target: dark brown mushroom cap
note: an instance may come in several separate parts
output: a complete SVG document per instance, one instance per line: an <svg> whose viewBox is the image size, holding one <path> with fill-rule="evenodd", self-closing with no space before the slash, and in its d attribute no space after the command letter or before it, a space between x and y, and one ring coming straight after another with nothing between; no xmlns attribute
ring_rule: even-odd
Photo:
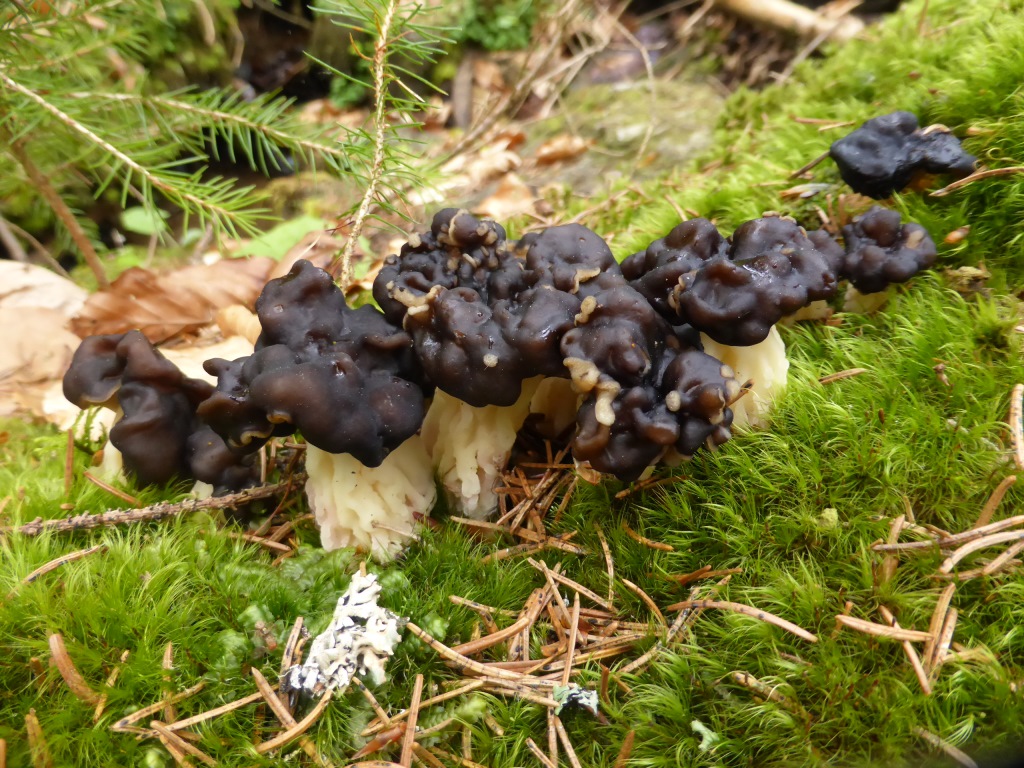
<svg viewBox="0 0 1024 768"><path fill-rule="evenodd" d="M733 416L730 405L740 393L740 383L735 380L734 373L717 359L696 348L682 348L670 357L661 375L660 390L667 406L680 423L679 437L675 446L680 453L689 457L704 445L718 446L727 441L731 435L730 428Z"/></svg>
<svg viewBox="0 0 1024 768"><path fill-rule="evenodd" d="M937 255L936 246L924 228L914 223L902 224L899 212L876 206L843 229L846 252L842 275L861 293L872 293L884 290L891 284L905 282L920 271L929 267L934 263Z"/></svg>
<svg viewBox="0 0 1024 768"><path fill-rule="evenodd" d="M525 283L531 287L547 286L566 293L577 295L581 298L622 283L621 270L606 242L592 230L577 224L569 224L549 228L539 232L529 233L518 242L516 250L525 261Z"/></svg>
<svg viewBox="0 0 1024 768"><path fill-rule="evenodd" d="M252 452L273 436L300 432L310 444L332 453L349 453L368 466L378 466L389 453L419 429L424 413L423 373L413 354L411 335L388 321L380 311L370 306L350 309L329 274L300 259L286 277L270 281L256 304L263 329L254 355L234 361L207 361L206 370L218 377L218 390L199 407L202 417L236 452Z"/></svg>
<svg viewBox="0 0 1024 768"><path fill-rule="evenodd" d="M802 228L790 220L774 215L746 222L737 229L731 239L729 252L709 260L699 269L686 275L668 302L676 306L679 317L720 343L744 346L758 343L766 338L772 326L783 317L816 300L830 298L836 290L836 277L822 253L816 249Z"/></svg>
<svg viewBox="0 0 1024 768"><path fill-rule="evenodd" d="M518 351L506 341L491 309L474 289L455 288L434 292L423 306L407 315L406 324L414 339L418 357L429 380L443 391L477 408L488 405L508 406L515 403L521 392L522 380L533 373L525 371Z"/></svg>
<svg viewBox="0 0 1024 768"><path fill-rule="evenodd" d="M646 250L634 254L623 261L621 267L623 274L634 288L642 294L662 316L678 322L678 316L674 308L668 303L668 298L686 274L698 269L707 261L723 253L729 245L711 221L704 218L697 218L680 223L663 238L653 241Z"/></svg>
<svg viewBox="0 0 1024 768"><path fill-rule="evenodd" d="M140 331L129 331L118 342L115 353L124 365L116 400L123 414L110 431L110 441L122 453L125 470L141 484L163 484L179 476L188 476L189 470L186 454L186 441L198 425L195 415L196 405L211 393L213 388L205 382L185 377L177 367L161 355Z"/></svg>
<svg viewBox="0 0 1024 768"><path fill-rule="evenodd" d="M197 480L212 485L214 489L214 495L221 495L259 484L259 468L254 455L240 456L229 448L223 439L209 426L201 425L188 436L186 443L186 456L191 476Z"/></svg>
<svg viewBox="0 0 1024 768"><path fill-rule="evenodd" d="M636 480L646 468L658 460L666 450L678 441L680 429L677 419L667 408L655 388L651 386L638 386L623 390L611 404L616 419L609 427L598 420L597 398L592 394L581 405L577 414L578 431L572 442L572 452L576 460L589 462L597 471L613 475L626 482Z"/></svg>
<svg viewBox="0 0 1024 768"><path fill-rule="evenodd" d="M830 233L823 229L806 231L807 236L817 250L821 253L832 272L836 275L837 279L843 279L842 275L845 256L845 249Z"/></svg>
<svg viewBox="0 0 1024 768"><path fill-rule="evenodd" d="M81 343L74 354L68 370L63 379L63 392L66 399L80 408L102 405L112 409L116 409L116 394L121 384L121 380L126 360L117 354L118 346L126 334L89 336Z"/></svg>
<svg viewBox="0 0 1024 768"><path fill-rule="evenodd" d="M618 286L586 297L576 318L576 326L564 334L561 344L562 355L566 358L590 361L604 375L625 387L639 385L652 369L654 362L664 349L670 328L638 291L623 282Z"/></svg>
<svg viewBox="0 0 1024 768"><path fill-rule="evenodd" d="M942 130L928 131L919 130L917 117L910 112L898 111L866 121L863 125L831 145L830 154L837 166L844 181L856 192L881 200L906 187L918 171L933 173L948 173L960 178L973 172L976 158L964 152L955 136Z"/></svg>
<svg viewBox="0 0 1024 768"><path fill-rule="evenodd" d="M493 315L503 337L517 352L526 376L540 375L557 377L566 375L560 345L564 334L574 327L575 318L582 306L578 296L543 287L529 289L518 294L514 300L502 299L494 304Z"/></svg>

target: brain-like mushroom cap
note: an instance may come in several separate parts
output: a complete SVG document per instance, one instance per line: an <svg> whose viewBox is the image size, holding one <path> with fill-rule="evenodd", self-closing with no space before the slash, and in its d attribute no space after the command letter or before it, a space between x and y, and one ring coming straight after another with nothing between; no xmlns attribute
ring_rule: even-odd
<svg viewBox="0 0 1024 768"><path fill-rule="evenodd" d="M191 475L197 480L213 486L215 495L220 495L257 484L259 480L259 470L254 455L241 457L229 448L223 439L210 426L202 425L189 435L186 442L186 456Z"/></svg>
<svg viewBox="0 0 1024 768"><path fill-rule="evenodd" d="M917 117L910 112L899 111L867 121L860 127L831 145L830 154L837 166L844 181L856 192L881 200L906 187L912 180L916 172L949 173L961 178L972 172L977 159L964 152L955 136L942 130L923 131L919 130Z"/></svg>
<svg viewBox="0 0 1024 768"><path fill-rule="evenodd" d="M842 274L860 293L875 293L886 289L890 284L905 282L921 270L930 267L935 261L937 254L936 246L924 228L914 223L902 224L898 212L876 206L843 229L846 252Z"/></svg>
<svg viewBox="0 0 1024 768"><path fill-rule="evenodd" d="M774 323L813 301L830 297L835 293L836 277L825 257L814 245L803 229L791 220L775 216L768 216L744 223L734 232L728 254L721 254L704 263L701 268L687 274L669 299L682 319L720 343L745 346L764 341Z"/></svg>
<svg viewBox="0 0 1024 768"><path fill-rule="evenodd" d="M529 233L520 240L515 250L525 258L525 280L528 286L547 286L563 292L578 295L581 299L622 282L621 270L606 242L593 231L579 224L569 224L547 228L540 232Z"/></svg>
<svg viewBox="0 0 1024 768"><path fill-rule="evenodd" d="M642 294L663 317L678 321L678 315L667 299L685 275L703 266L705 262L723 253L728 246L727 242L710 220L703 218L697 218L680 223L665 236L652 242L646 250L634 254L623 261L621 266L623 274L634 288Z"/></svg>
<svg viewBox="0 0 1024 768"><path fill-rule="evenodd" d="M387 321L383 314L371 306L350 309L329 274L300 259L286 276L269 282L257 302L257 312L263 327L254 355L231 362L222 360L207 361L206 370L218 377L218 391L199 407L202 416L235 450L248 453L259 448L270 436L300 431L309 443L331 453L349 453L367 466L378 466L388 453L417 431L424 415L422 372L413 355L411 335Z"/></svg>

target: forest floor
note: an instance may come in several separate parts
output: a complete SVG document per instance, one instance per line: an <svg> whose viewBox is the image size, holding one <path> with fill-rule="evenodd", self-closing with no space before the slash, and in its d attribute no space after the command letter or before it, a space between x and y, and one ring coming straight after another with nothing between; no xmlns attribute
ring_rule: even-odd
<svg viewBox="0 0 1024 768"><path fill-rule="evenodd" d="M364 566L381 577L383 604L450 648L512 624L553 568L575 583L593 655L572 661L573 681L600 692L600 718L574 707L560 714L559 764L572 764L566 742L582 767L973 765L1019 754L1024 740L1024 576L1019 551L1020 412L1011 410L1014 388L1024 380L1021 346L1024 327L1024 175L1008 172L936 194L907 191L884 203L927 228L941 248L937 268L899 288L882 311L868 316L837 312L828 324L804 324L782 330L792 365L788 387L765 429L741 433L717 451L656 475L657 484L577 483L569 497L532 510L544 535L567 546L532 550L503 531L475 531L441 511L399 561ZM309 760L345 766L360 759L399 760L405 733L391 717L470 679L445 663L446 650L406 634L387 667L389 680L368 694L354 688L328 703L299 742L261 753L282 727L258 692L253 669L275 684L298 616L313 635L323 629L363 557L346 550L324 552L301 495L290 489L272 514L243 526L214 509L133 525L30 535L13 530L31 521L183 499L185 488L125 489L121 501L86 477L92 458L53 427L8 419L0 443L0 741L0 765L260 765ZM674 95L684 119L715 126L704 142L682 148L680 166L649 178L613 178L581 198L550 188L513 229L577 219L606 237L620 259L662 236L684 216L705 215L726 232L768 210L782 211L811 227L840 225L861 208L829 161L794 179L845 127L900 108L951 128L989 169L1024 166L1024 9L1018 0L916 0L823 60L803 63L783 85L702 100L695 118L689 97ZM545 765L553 721L546 698L489 682L419 710L417 724L430 731L412 753L426 764L505 767ZM536 622L532 659L545 650L558 614ZM248 705L186 725L188 720L240 699ZM482 661L505 660L498 646L472 655ZM150 721L178 726L187 738L169 736ZM370 735L366 727L383 712L385 725ZM381 753L354 759L368 743ZM535 191L540 170L522 182ZM978 539L990 547L959 548Z"/></svg>

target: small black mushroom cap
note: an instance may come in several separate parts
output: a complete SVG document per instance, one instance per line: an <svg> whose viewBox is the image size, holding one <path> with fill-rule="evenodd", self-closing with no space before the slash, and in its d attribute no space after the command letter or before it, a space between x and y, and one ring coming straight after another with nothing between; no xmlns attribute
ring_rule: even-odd
<svg viewBox="0 0 1024 768"><path fill-rule="evenodd" d="M728 253L718 255L684 277L669 299L681 318L719 343L743 346L752 345L765 340L775 322L814 301L830 298L836 290L836 277L825 257L794 221L776 216L767 216L743 223L732 236Z"/></svg>
<svg viewBox="0 0 1024 768"><path fill-rule="evenodd" d="M513 405L520 395L525 372L518 351L506 341L491 309L474 289L455 288L450 290L434 292L423 306L406 316L406 326L412 334L419 359L429 380L441 390L473 406L497 405L504 406Z"/></svg>
<svg viewBox="0 0 1024 768"><path fill-rule="evenodd" d="M191 475L197 480L212 485L214 489L214 495L221 495L256 485L259 481L259 468L253 455L242 457L230 449L222 438L210 426L202 425L188 436L186 443L186 456Z"/></svg>
<svg viewBox="0 0 1024 768"><path fill-rule="evenodd" d="M577 296L543 287L529 289L518 294L515 299L503 299L495 302L493 309L494 319L501 331L502 336L516 351L520 359L523 375L564 376L563 357L559 346L565 333L574 327L574 320L581 307L581 301Z"/></svg>
<svg viewBox="0 0 1024 768"><path fill-rule="evenodd" d="M669 297L685 275L701 267L707 261L723 253L729 244L709 219L696 218L681 223L671 230L668 235L652 242L645 251L634 254L623 261L621 266L623 274L634 288L640 292L662 316L677 322L678 314L668 302Z"/></svg>
<svg viewBox="0 0 1024 768"><path fill-rule="evenodd" d="M643 385L624 390L613 400L614 423L609 426L599 422L597 414L598 410L596 397L592 394L581 405L577 414L578 431L572 442L572 452L576 460L589 462L597 471L613 475L626 482L636 480L646 468L658 460L679 438L680 429L677 420L667 408L654 387Z"/></svg>
<svg viewBox="0 0 1024 768"><path fill-rule="evenodd" d="M890 284L904 282L933 264L937 255L936 246L924 228L914 223L902 224L899 212L876 206L842 229L846 250L842 275L861 293L873 293L885 290Z"/></svg>
<svg viewBox="0 0 1024 768"><path fill-rule="evenodd" d="M837 166L843 179L854 191L876 199L882 199L906 187L918 171L933 173L947 173L961 178L972 172L977 159L964 152L955 136L942 130L924 131L919 130L917 117L910 112L898 111L866 121L863 125L831 145L830 154Z"/></svg>
<svg viewBox="0 0 1024 768"><path fill-rule="evenodd" d="M526 273L525 281L528 286L545 286L583 298L596 292L620 284L623 280L620 268L606 242L592 230L576 223L548 228L540 232L529 233L518 242L516 250L525 260Z"/></svg>
<svg viewBox="0 0 1024 768"><path fill-rule="evenodd" d="M696 348L684 348L669 357L661 377L660 391L668 408L676 417L681 427L675 447L681 455L691 456L703 446L719 446L730 438L733 413L730 406L740 394L741 388L732 370L713 357Z"/></svg>
<svg viewBox="0 0 1024 768"><path fill-rule="evenodd" d="M63 379L63 392L66 399L80 408L103 405L112 409L116 408L116 394L121 385L121 378L124 371L125 359L117 354L118 346L126 334L90 336L83 341L74 354L68 370Z"/></svg>

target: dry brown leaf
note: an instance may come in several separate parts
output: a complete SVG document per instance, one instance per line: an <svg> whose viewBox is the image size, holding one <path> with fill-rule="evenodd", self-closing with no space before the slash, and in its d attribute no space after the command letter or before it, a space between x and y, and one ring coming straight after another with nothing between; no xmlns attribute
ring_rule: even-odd
<svg viewBox="0 0 1024 768"><path fill-rule="evenodd" d="M110 289L92 295L71 323L72 330L83 338L90 335L119 333L138 328L155 344L184 332L194 331L214 321L217 309L233 304L252 305L262 289L275 262L266 258L248 259L226 259L210 265L191 266L160 275L141 268L131 268L116 279Z"/></svg>
<svg viewBox="0 0 1024 768"><path fill-rule="evenodd" d="M548 165L574 159L585 153L594 142L572 134L560 134L540 145L535 154L535 159L538 165Z"/></svg>
<svg viewBox="0 0 1024 768"><path fill-rule="evenodd" d="M521 214L533 211L534 205L537 198L533 190L514 173L509 173L503 178L495 192L475 207L475 213L480 216L493 219L497 221L505 221Z"/></svg>

